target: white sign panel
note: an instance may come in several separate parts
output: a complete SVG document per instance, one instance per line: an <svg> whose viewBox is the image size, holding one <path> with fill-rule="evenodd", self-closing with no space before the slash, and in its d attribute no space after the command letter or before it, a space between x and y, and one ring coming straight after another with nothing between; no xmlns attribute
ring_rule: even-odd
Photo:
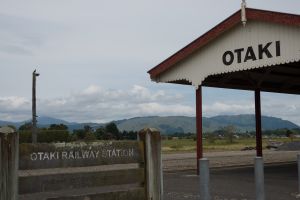
<svg viewBox="0 0 300 200"><path fill-rule="evenodd" d="M257 68L275 65L293 62L300 61L300 27L296 27L270 23L249 21L244 28L242 24L224 33L202 48L195 53L176 65L171 69L160 75L157 81L160 82L168 82L182 80L186 80L192 83L193 86L198 87L207 76L212 75Z"/></svg>

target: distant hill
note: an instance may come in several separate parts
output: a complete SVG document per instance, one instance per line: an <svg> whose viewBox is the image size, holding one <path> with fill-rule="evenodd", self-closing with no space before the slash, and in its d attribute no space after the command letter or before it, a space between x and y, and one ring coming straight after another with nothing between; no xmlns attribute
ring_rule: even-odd
<svg viewBox="0 0 300 200"><path fill-rule="evenodd" d="M0 119L0 126L3 126L12 125L16 127L18 127L22 125L24 123L22 122L16 122L2 121Z"/></svg>
<svg viewBox="0 0 300 200"><path fill-rule="evenodd" d="M177 116L162 117L156 116L151 117L140 117L124 120L116 121L117 126L121 130L132 130L137 131L145 127L151 127L158 128L162 133L167 134L171 134L176 132L180 132L189 133L187 132L195 133L195 129L196 125L195 117ZM212 131L217 130L228 125L234 125L239 132L254 131L255 129L255 115L226 115L222 116L217 116L208 118L203 116L203 127L204 131ZM274 117L262 116L262 130L273 130L283 128L293 129L294 128L299 128L299 126L289 121Z"/></svg>
<svg viewBox="0 0 300 200"><path fill-rule="evenodd" d="M210 120L215 122L220 126L225 126L231 124L235 125L236 127L242 131L251 130L255 130L255 115L227 115L223 116L217 116L209 118ZM283 128L293 129L294 128L299 128L299 126L289 121L274 117L264 116L262 116L262 129L265 130L273 130Z"/></svg>
<svg viewBox="0 0 300 200"><path fill-rule="evenodd" d="M42 128L47 127L48 127L52 124L64 124L68 126L69 130L69 131L73 131L75 129L81 129L86 125L88 125L92 127L97 128L101 126L103 126L103 124L95 123L85 123L69 122L64 120L51 117L43 116L41 116L37 118L38 122L38 127ZM17 129L18 128L22 125L31 121L32 120L20 121L22 122L17 122L1 121L0 119L0 126L14 125Z"/></svg>
<svg viewBox="0 0 300 200"><path fill-rule="evenodd" d="M64 120L59 119L45 116L42 116L37 118L39 124L47 125L52 124L65 124L67 125L71 123Z"/></svg>
<svg viewBox="0 0 300 200"><path fill-rule="evenodd" d="M146 127L151 127L159 129L162 133L166 134L170 134L178 132L184 132L186 133L191 132L195 132L195 118L191 117L181 116L175 116L163 117L154 116L150 117L138 117L125 120L115 121L115 122L120 130L129 130L138 131Z"/></svg>
<svg viewBox="0 0 300 200"><path fill-rule="evenodd" d="M148 117L137 117L133 118L114 121L118 125L119 130L134 131L138 131L146 127L152 127L156 128L160 130L162 134L172 134L177 132L184 133L194 133L197 131L195 130L196 124L195 117L177 116L169 116L165 117L153 116ZM203 128L205 132L217 130L228 125L234 125L239 132L254 131L255 129L255 115L223 115L206 118L208 117L203 117ZM68 126L70 131L72 131L75 129L80 129L84 127L84 125L89 125L95 129L106 124L90 123L83 123L69 122L64 120L48 117L38 117L38 127L47 127L51 124L64 124ZM262 116L262 126L263 130L273 130L283 128L293 129L296 128L300 128L299 126L289 121L274 117ZM21 122L14 122L0 121L0 126L9 125L13 125L17 127L17 128L29 120Z"/></svg>
<svg viewBox="0 0 300 200"><path fill-rule="evenodd" d="M51 124L65 124L67 125L71 123L67 121L55 118L43 116L37 118L38 122L39 125L42 126L47 126ZM9 125L13 125L17 127L21 126L22 125L31 121L32 120L20 121L22 122L17 122L1 121L0 119L0 126Z"/></svg>

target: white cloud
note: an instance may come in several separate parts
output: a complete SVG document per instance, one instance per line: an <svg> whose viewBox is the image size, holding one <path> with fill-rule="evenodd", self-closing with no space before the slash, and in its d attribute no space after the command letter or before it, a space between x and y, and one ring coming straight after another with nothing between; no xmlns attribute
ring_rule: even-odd
<svg viewBox="0 0 300 200"><path fill-rule="evenodd" d="M101 92L102 88L101 90L101 87L94 85L90 85L89 87L85 89L82 93L88 95L97 94L97 93Z"/></svg>
<svg viewBox="0 0 300 200"><path fill-rule="evenodd" d="M23 97L12 96L10 97L0 97L0 106L3 110L7 110L22 109L26 108L30 103L27 99Z"/></svg>
<svg viewBox="0 0 300 200"><path fill-rule="evenodd" d="M139 85L135 85L125 90L119 90L109 89L93 84L82 90L63 97L48 99L38 99L37 106L38 115L49 116L63 119L68 121L89 122L107 122L113 120L142 116L173 116L178 115L191 116L195 116L195 106L194 102L190 102L188 97L185 97L176 91L153 90ZM262 93L262 115L278 117L291 121L300 125L300 102L298 96L292 95L293 96L285 95L279 96ZM242 99L222 98L222 102L215 97L208 102L204 102L203 109L203 115L208 117L218 115L251 114L255 113L254 99ZM12 96L10 97L0 97L0 120L4 120L19 121L31 118L31 99L20 97Z"/></svg>
<svg viewBox="0 0 300 200"><path fill-rule="evenodd" d="M299 96L295 95L283 95L279 98L276 94L271 94L267 95L262 93L261 104L261 109L262 115L282 118L282 119L291 121L299 125L300 125L300 105ZM203 112L204 116L226 115L249 114L255 114L255 106L254 101L248 100L243 100L237 99L239 100L226 100L221 102L219 101L215 101L203 105Z"/></svg>
<svg viewBox="0 0 300 200"><path fill-rule="evenodd" d="M168 105L152 102L154 103L147 103L139 104L138 106L141 113L147 113L147 115L157 115L161 116L174 115L179 115L192 116L195 114L195 110L193 107L179 104L174 104Z"/></svg>
<svg viewBox="0 0 300 200"><path fill-rule="evenodd" d="M221 102L217 101L210 104L203 105L203 111L207 116L224 115L242 114L246 114L253 113L255 108L254 104L253 102L243 101L232 102L232 101L225 102Z"/></svg>
<svg viewBox="0 0 300 200"><path fill-rule="evenodd" d="M82 91L63 97L52 99L38 99L37 106L38 115L49 116L60 118L70 121L89 122L106 122L112 120L141 116L158 115L193 115L194 109L192 106L182 105L183 99L181 95L167 92L161 90L157 91L152 91L145 87L135 85L131 88L127 90L119 90L105 89L96 85L91 85ZM1 119L9 119L14 121L23 117L22 121L30 118L31 105L30 100L22 97L4 97L0 99L0 109L11 108L4 114L0 115Z"/></svg>
<svg viewBox="0 0 300 200"><path fill-rule="evenodd" d="M278 116L291 121L300 125L300 106L299 95L294 95L272 94L268 94L263 98L262 99L262 113L266 115L273 116Z"/></svg>

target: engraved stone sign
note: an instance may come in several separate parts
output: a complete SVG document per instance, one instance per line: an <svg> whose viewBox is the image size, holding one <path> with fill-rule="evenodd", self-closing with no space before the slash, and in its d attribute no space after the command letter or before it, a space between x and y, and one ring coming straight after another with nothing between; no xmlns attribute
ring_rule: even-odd
<svg viewBox="0 0 300 200"><path fill-rule="evenodd" d="M110 164L114 164L137 163L142 162L143 158L142 151L142 143L135 141L108 141L104 142L103 141L99 142L86 143L84 142L76 143L67 143L45 144L20 144L20 169L34 169L62 167L76 167L101 165Z"/></svg>

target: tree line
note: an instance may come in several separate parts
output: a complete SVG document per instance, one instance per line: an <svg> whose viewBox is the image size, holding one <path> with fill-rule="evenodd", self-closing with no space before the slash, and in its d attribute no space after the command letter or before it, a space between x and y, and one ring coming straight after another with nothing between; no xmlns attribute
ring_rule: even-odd
<svg viewBox="0 0 300 200"><path fill-rule="evenodd" d="M68 126L64 124L52 124L48 127L38 129L38 142L62 142L83 141L106 140L137 140L137 131L120 131L115 123L111 122L104 126L95 128L88 125L86 125L81 129L74 129L73 131L69 131ZM238 131L234 125L228 125L230 126L223 127L217 130L209 132L204 132L204 138L210 143L214 143L218 139L224 139L229 143L233 143L236 138L255 138L255 131L247 131L242 133ZM296 135L300 135L300 131L299 127L294 129L287 129L265 130L262 131L263 136L274 137L287 137L293 139ZM26 123L22 125L18 128L19 133L20 143L31 143L32 123ZM192 139L196 140L196 133L173 133L175 134L163 135L162 136L163 139L177 138L180 139ZM15 127L9 126L15 129Z"/></svg>
<svg viewBox="0 0 300 200"><path fill-rule="evenodd" d="M52 124L46 128L39 128L37 138L38 142L43 142L47 143L54 142L64 142L83 141L106 140L137 140L137 131L120 131L115 123L111 122L102 127L94 128L88 125L84 125L83 129L75 129L71 132L66 125L62 124ZM31 140L32 128L32 123L27 123L19 126L19 133L20 143L31 143L32 139Z"/></svg>
<svg viewBox="0 0 300 200"><path fill-rule="evenodd" d="M255 138L257 132L253 131L239 132L235 126L233 125L227 125L229 126L222 127L214 131L207 131L203 133L203 138L209 143L215 143L216 140L221 139L227 141L227 143L234 143L235 139L242 138ZM282 128L283 129L269 130L263 130L262 132L262 136L268 137L272 138L272 137L276 138L277 137L285 137L290 138L292 142L296 135L300 135L300 129L296 128L292 129ZM182 139L192 139L196 140L196 138L197 138L195 133L176 133L165 136L164 135L165 139L175 138Z"/></svg>

